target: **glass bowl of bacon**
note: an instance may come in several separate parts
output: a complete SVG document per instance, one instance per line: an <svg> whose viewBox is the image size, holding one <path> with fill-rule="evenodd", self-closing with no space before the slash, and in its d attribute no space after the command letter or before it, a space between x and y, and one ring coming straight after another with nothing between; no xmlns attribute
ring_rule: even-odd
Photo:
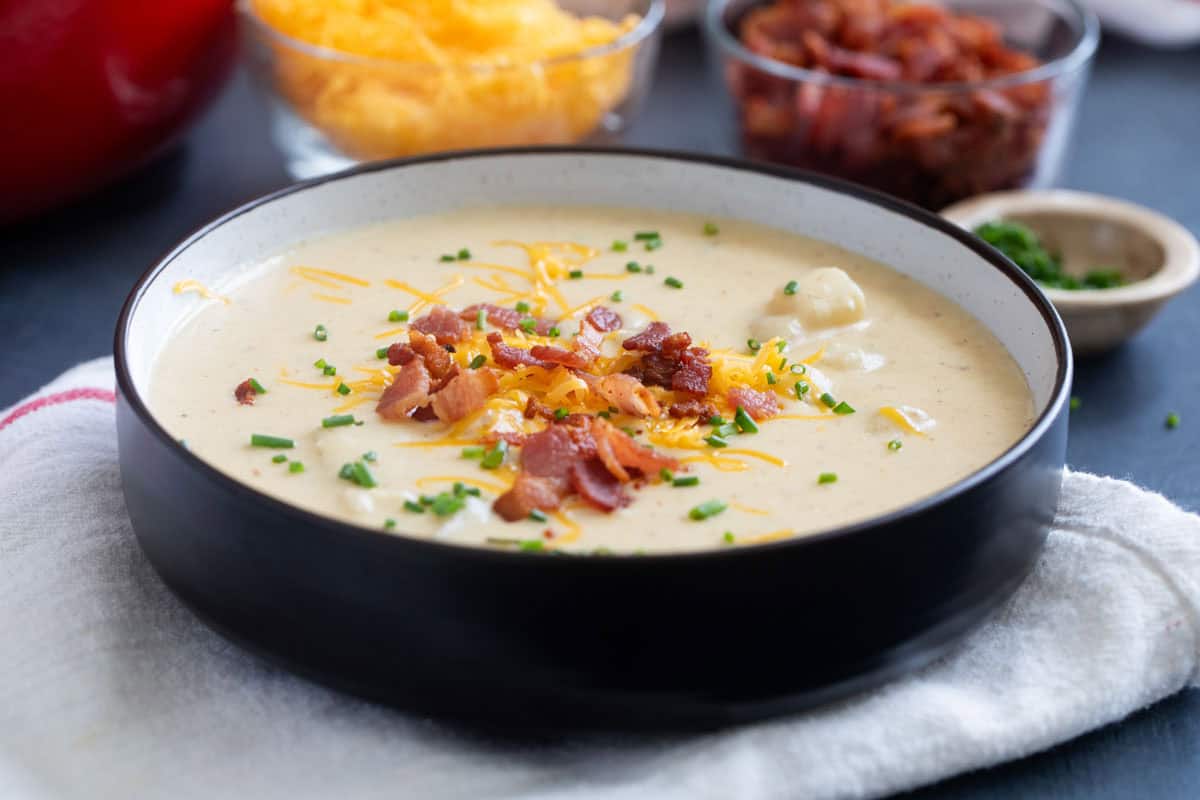
<svg viewBox="0 0 1200 800"><path fill-rule="evenodd" d="M711 0L705 19L711 49L737 108L743 152L749 157L818 171L856 181L935 210L986 191L1052 186L1061 170L1077 108L1099 40L1099 22L1078 0L953 0L937 5L884 0Z"/></svg>

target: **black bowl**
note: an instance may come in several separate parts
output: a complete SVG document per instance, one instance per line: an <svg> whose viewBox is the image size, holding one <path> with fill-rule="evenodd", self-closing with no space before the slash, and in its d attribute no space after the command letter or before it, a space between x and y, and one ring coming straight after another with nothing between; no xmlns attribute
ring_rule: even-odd
<svg viewBox="0 0 1200 800"><path fill-rule="evenodd" d="M692 728L743 722L817 705L919 667L947 651L1015 590L1039 554L1057 505L1067 434L1066 410L1072 366L1064 328L1050 304L1023 273L974 237L916 207L828 178L714 158L648 152L573 149L475 152L374 165L287 188L229 213L187 238L140 279L122 311L115 340L120 460L128 509L141 546L168 586L201 617L230 638L317 680L403 708L509 726ZM309 235L469 203L581 203L669 208L748 219L823 238L872 256L937 288L976 315L1009 348L1029 380L1039 414L1034 426L1011 449L976 473L906 508L859 524L776 544L673 555L625 556L538 555L455 546L355 527L279 502L225 476L181 447L156 420L145 398L150 368L161 342L181 313L168 299L171 283L185 276L216 284L244 265Z"/></svg>

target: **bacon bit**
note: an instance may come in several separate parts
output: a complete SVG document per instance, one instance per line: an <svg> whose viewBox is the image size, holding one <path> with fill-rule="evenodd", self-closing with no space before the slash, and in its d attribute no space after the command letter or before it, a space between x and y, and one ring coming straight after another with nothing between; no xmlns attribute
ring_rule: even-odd
<svg viewBox="0 0 1200 800"><path fill-rule="evenodd" d="M407 364L417 356L416 352L407 344L398 342L390 345L387 351L387 357L389 364L394 366Z"/></svg>
<svg viewBox="0 0 1200 800"><path fill-rule="evenodd" d="M573 369L585 369L590 366L595 356L588 358L581 353L570 351L554 346L536 345L529 351L533 357L543 362L543 366L558 364Z"/></svg>
<svg viewBox="0 0 1200 800"><path fill-rule="evenodd" d="M630 499L623 490L621 482L609 472L599 458L593 458L586 461L576 461L571 465L570 476L570 486L588 503L601 511L610 512L629 504Z"/></svg>
<svg viewBox="0 0 1200 800"><path fill-rule="evenodd" d="M454 422L483 407L488 398L499 389L498 378L493 370L487 368L460 372L450 379L441 390L433 395L431 407L437 418L444 422Z"/></svg>
<svg viewBox="0 0 1200 800"><path fill-rule="evenodd" d="M257 394L249 379L247 379L238 385L235 389L234 395L240 405L254 405L255 399Z"/></svg>
<svg viewBox="0 0 1200 800"><path fill-rule="evenodd" d="M694 395L700 397L707 395L712 374L712 368L708 361L708 351L701 348L689 348L679 354L679 367L672 377L671 382L671 388L677 392Z"/></svg>
<svg viewBox="0 0 1200 800"><path fill-rule="evenodd" d="M717 414L717 409L713 405L698 399L689 399L674 403L668 408L668 414L673 418L680 419L690 417L694 417L704 420L709 419Z"/></svg>
<svg viewBox="0 0 1200 800"><path fill-rule="evenodd" d="M438 419L437 415L432 409L431 405L427 404L418 408L411 413L410 418L415 421L422 422L430 422Z"/></svg>
<svg viewBox="0 0 1200 800"><path fill-rule="evenodd" d="M604 332L592 325L587 318L580 322L578 334L573 343L573 350L583 358L589 364L600 355L600 346L604 337Z"/></svg>
<svg viewBox="0 0 1200 800"><path fill-rule="evenodd" d="M501 335L494 332L487 335L487 340L494 360L498 366L507 369L512 369L520 365L535 366L549 368L553 366L537 358L528 350L510 346L504 343Z"/></svg>
<svg viewBox="0 0 1200 800"><path fill-rule="evenodd" d="M670 334L670 329L667 323L656 321L650 323L642 332L630 337L623 342L622 347L627 350L635 351L652 352L660 350L664 341Z"/></svg>
<svg viewBox="0 0 1200 800"><path fill-rule="evenodd" d="M547 420L552 419L554 415L553 410L533 397L529 396L523 414L526 419L534 419L539 418Z"/></svg>
<svg viewBox="0 0 1200 800"><path fill-rule="evenodd" d="M443 306L435 306L428 314L412 322L409 330L414 330L434 337L438 344L444 345L454 344L466 338L469 334L469 325L456 314Z"/></svg>
<svg viewBox="0 0 1200 800"><path fill-rule="evenodd" d="M739 387L728 390L727 398L731 407L742 406L752 419L759 420L768 419L778 414L780 409L778 401L774 394L743 387Z"/></svg>
<svg viewBox="0 0 1200 800"><path fill-rule="evenodd" d="M601 418L593 418L591 432L593 440L598 443L601 439L605 440L615 459L625 468L639 471L643 475L654 475L664 468L676 471L681 466L676 459L662 455L637 443L633 438ZM596 443L595 448L598 456L600 452L600 445ZM620 475L613 475L619 479Z"/></svg>
<svg viewBox="0 0 1200 800"><path fill-rule="evenodd" d="M586 320L595 328L601 332L611 332L619 329L622 325L621 317L614 311L604 306L596 306L586 315Z"/></svg>
<svg viewBox="0 0 1200 800"><path fill-rule="evenodd" d="M520 472L512 487L496 499L493 504L494 511L502 518L509 522L527 519L532 510L552 511L558 509L567 488L564 483L550 479L534 476L525 472Z"/></svg>
<svg viewBox="0 0 1200 800"><path fill-rule="evenodd" d="M382 394L376 408L377 413L386 419L396 420L405 419L412 411L428 403L431 386L431 376L422 359L415 358L403 365L401 370L396 374L392 383Z"/></svg>
<svg viewBox="0 0 1200 800"><path fill-rule="evenodd" d="M454 365L450 355L434 336L428 335L418 330L410 330L409 336L410 338L409 345L413 351L423 359L428 370L435 382L443 382L450 374Z"/></svg>
<svg viewBox="0 0 1200 800"><path fill-rule="evenodd" d="M639 381L631 375L617 373L598 378L584 374L579 374L590 387L611 404L627 414L643 418L660 416L661 407L652 393Z"/></svg>
<svg viewBox="0 0 1200 800"><path fill-rule="evenodd" d="M631 476L618 459L615 453L610 439L603 430L598 432L593 430L593 439L595 443L597 457L612 476L623 483L631 481Z"/></svg>

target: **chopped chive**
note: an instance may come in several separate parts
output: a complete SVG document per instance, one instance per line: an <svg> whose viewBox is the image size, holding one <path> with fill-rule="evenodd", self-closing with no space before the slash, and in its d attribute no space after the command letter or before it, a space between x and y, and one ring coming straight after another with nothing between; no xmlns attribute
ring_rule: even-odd
<svg viewBox="0 0 1200 800"><path fill-rule="evenodd" d="M252 434L250 440L251 446L281 449L291 449L295 447L294 439L261 434Z"/></svg>
<svg viewBox="0 0 1200 800"><path fill-rule="evenodd" d="M1071 396L1069 403L1069 409L1072 411L1078 410L1081 406L1082 402L1080 398L1076 396Z"/></svg>
<svg viewBox="0 0 1200 800"><path fill-rule="evenodd" d="M691 476L674 477L671 482L673 487L690 487L699 485L701 479L697 476L693 475Z"/></svg>
<svg viewBox="0 0 1200 800"><path fill-rule="evenodd" d="M462 482L455 481L452 487L452 494L457 497L461 497L464 496L466 487Z"/></svg>
<svg viewBox="0 0 1200 800"><path fill-rule="evenodd" d="M799 381L794 384L794 390L798 399L803 399L810 389L810 385L803 381Z"/></svg>
<svg viewBox="0 0 1200 800"><path fill-rule="evenodd" d="M821 395L820 398L821 402L831 409L837 405L837 401L835 399L830 393L826 392Z"/></svg>
<svg viewBox="0 0 1200 800"><path fill-rule="evenodd" d="M533 521L543 523L549 519L546 514L538 509L534 509L529 513L528 518Z"/></svg>
<svg viewBox="0 0 1200 800"><path fill-rule="evenodd" d="M570 412L566 407L560 407L554 410L554 416L556 420L561 420L566 419Z"/></svg>
<svg viewBox="0 0 1200 800"><path fill-rule="evenodd" d="M255 378L251 377L248 382L252 389L258 394L263 394L267 393L267 389Z"/></svg>
<svg viewBox="0 0 1200 800"><path fill-rule="evenodd" d="M844 401L842 401L833 407L833 413L840 415L848 415L856 413L857 410Z"/></svg>
<svg viewBox="0 0 1200 800"><path fill-rule="evenodd" d="M651 275L655 273L655 267L651 264L646 264L643 269L645 273Z"/></svg>
<svg viewBox="0 0 1200 800"><path fill-rule="evenodd" d="M484 455L486 451L484 447L480 446L471 446L465 447L461 450L461 457L468 459L481 459Z"/></svg>
<svg viewBox="0 0 1200 800"><path fill-rule="evenodd" d="M487 319L486 311L482 308L477 310L475 322L475 326L477 330L484 330Z"/></svg>
<svg viewBox="0 0 1200 800"><path fill-rule="evenodd" d="M727 508L727 504L719 500L714 499L701 504L693 508L689 512L689 517L693 520L699 521L708 519L721 513Z"/></svg>
<svg viewBox="0 0 1200 800"><path fill-rule="evenodd" d="M442 517L449 516L462 509L465 505L464 499L448 493L441 493L435 497L430 506L431 511L437 516Z"/></svg>
<svg viewBox="0 0 1200 800"><path fill-rule="evenodd" d="M561 334L561 330L557 327L551 327L548 331L549 338L558 338Z"/></svg>
<svg viewBox="0 0 1200 800"><path fill-rule="evenodd" d="M403 508L408 511L414 513L425 513L425 506L421 505L420 503L409 500L405 500L403 504Z"/></svg>
<svg viewBox="0 0 1200 800"><path fill-rule="evenodd" d="M776 351L781 354L787 351L789 345L786 340L781 340L775 343Z"/></svg>
<svg viewBox="0 0 1200 800"><path fill-rule="evenodd" d="M351 463L345 463L340 469L338 473L339 478L346 480L353 480L353 471Z"/></svg>
<svg viewBox="0 0 1200 800"><path fill-rule="evenodd" d="M288 464L288 469L289 473L294 474L298 474L304 472L305 468L303 463L298 461L294 461Z"/></svg>
<svg viewBox="0 0 1200 800"><path fill-rule="evenodd" d="M672 482L674 479L674 475L672 471L665 467L660 470L659 475L662 481L667 482Z"/></svg>
<svg viewBox="0 0 1200 800"><path fill-rule="evenodd" d="M1167 415L1165 423L1166 428L1173 430L1178 428L1181 422L1179 414L1172 412Z"/></svg>
<svg viewBox="0 0 1200 800"><path fill-rule="evenodd" d="M388 320L392 322L407 322L409 318L409 314L407 311L397 310L391 310L388 315Z"/></svg>
<svg viewBox="0 0 1200 800"><path fill-rule="evenodd" d="M619 240L613 240L611 247L612 251L617 252L624 252L627 250L628 246L627 242Z"/></svg>
<svg viewBox="0 0 1200 800"><path fill-rule="evenodd" d="M807 367L803 364L793 364L789 369L792 374L799 375L803 375L807 373Z"/></svg>
<svg viewBox="0 0 1200 800"><path fill-rule="evenodd" d="M611 419L611 413L606 410L601 410L603 411L597 412L597 416L606 419Z"/></svg>
<svg viewBox="0 0 1200 800"><path fill-rule="evenodd" d="M670 287L678 289L682 289L684 286L683 282L678 279L674 277L668 277L664 280L664 284Z"/></svg>
<svg viewBox="0 0 1200 800"><path fill-rule="evenodd" d="M497 469L503 462L508 449L508 444L506 440L501 439L490 449L485 454L481 463L482 468L487 469Z"/></svg>
<svg viewBox="0 0 1200 800"><path fill-rule="evenodd" d="M440 258L440 262L454 262L456 259L455 255L451 254L443 254Z"/></svg>
<svg viewBox="0 0 1200 800"><path fill-rule="evenodd" d="M795 295L798 289L798 283L795 279L787 283L783 289L783 293L790 296Z"/></svg>
<svg viewBox="0 0 1200 800"><path fill-rule="evenodd" d="M780 359L778 369L783 370L787 366L788 360L786 357Z"/></svg>
<svg viewBox="0 0 1200 800"><path fill-rule="evenodd" d="M632 273L642 273L642 266L635 261L629 261L625 267L627 272Z"/></svg>
<svg viewBox="0 0 1200 800"><path fill-rule="evenodd" d="M535 539L521 540L517 548L523 552L536 552L544 550L544 544L542 540Z"/></svg>
<svg viewBox="0 0 1200 800"><path fill-rule="evenodd" d="M287 461L287 455L279 454L272 457L272 463L282 463Z"/></svg>
<svg viewBox="0 0 1200 800"><path fill-rule="evenodd" d="M736 424L732 423L723 423L722 425L714 427L712 433L718 437L726 439L730 436L737 434L739 430Z"/></svg>
<svg viewBox="0 0 1200 800"><path fill-rule="evenodd" d="M895 452L900 450L904 444L899 440L894 439L889 441L887 445L888 450Z"/></svg>
<svg viewBox="0 0 1200 800"><path fill-rule="evenodd" d="M568 274L570 279L579 279L583 278L584 274L582 270L577 269L575 270L571 270Z"/></svg>
<svg viewBox="0 0 1200 800"><path fill-rule="evenodd" d="M373 475L367 467L362 461L356 461L351 465L352 473L352 479L360 486L364 488L375 488L378 484Z"/></svg>
<svg viewBox="0 0 1200 800"><path fill-rule="evenodd" d="M375 463L378 459L378 454L374 451L369 451L364 453L362 457L364 461Z"/></svg>
<svg viewBox="0 0 1200 800"><path fill-rule="evenodd" d="M747 346L750 352L754 353L758 352L761 348L761 343L756 339L752 338L747 340Z"/></svg>
<svg viewBox="0 0 1200 800"><path fill-rule="evenodd" d="M520 301L515 304L515 309L518 313L525 314L529 312L530 306L526 301Z"/></svg>
<svg viewBox="0 0 1200 800"><path fill-rule="evenodd" d="M469 368L474 370L480 368L485 365L487 361L487 357L482 354L478 354L469 362Z"/></svg>
<svg viewBox="0 0 1200 800"><path fill-rule="evenodd" d="M723 418L718 415L714 415L708 419L708 424L714 426L714 427L723 425L727 422Z"/></svg>
<svg viewBox="0 0 1200 800"><path fill-rule="evenodd" d="M610 299L614 302L621 302L623 299L623 294L621 290L617 290L610 295Z"/></svg>
<svg viewBox="0 0 1200 800"><path fill-rule="evenodd" d="M315 328L313 334L315 340L323 342L327 340L328 336L328 329L322 324L318 324Z"/></svg>
<svg viewBox="0 0 1200 800"><path fill-rule="evenodd" d="M430 495L420 495L418 499L420 503L424 506L428 506L433 504L435 497Z"/></svg>
<svg viewBox="0 0 1200 800"><path fill-rule="evenodd" d="M736 540L734 534L730 531L725 531L722 539L725 544L734 544Z"/></svg>
<svg viewBox="0 0 1200 800"><path fill-rule="evenodd" d="M387 358L389 347L381 347L376 350L375 353L377 359L383 359Z"/></svg>
<svg viewBox="0 0 1200 800"><path fill-rule="evenodd" d="M621 426L620 430L621 430L629 436L633 437L637 435L638 431L631 426Z"/></svg>
<svg viewBox="0 0 1200 800"><path fill-rule="evenodd" d="M397 521L393 518L387 518L384 523L384 530L393 530L397 525Z"/></svg>
<svg viewBox="0 0 1200 800"><path fill-rule="evenodd" d="M838 481L838 477L836 473L828 472L820 474L818 478L818 484L822 485L835 483Z"/></svg>
<svg viewBox="0 0 1200 800"><path fill-rule="evenodd" d="M351 388L344 383L339 383L336 390L338 393L344 396L351 393Z"/></svg>
<svg viewBox="0 0 1200 800"><path fill-rule="evenodd" d="M634 233L634 239L638 241L649 241L661 238L661 237L658 231L642 231Z"/></svg>
<svg viewBox="0 0 1200 800"><path fill-rule="evenodd" d="M644 245L644 249L649 252L655 251L663 246L663 240L658 238L655 239L647 240Z"/></svg>
<svg viewBox="0 0 1200 800"><path fill-rule="evenodd" d="M320 370L324 370L327 365L326 359L322 358L314 362L313 365L316 368Z"/></svg>
<svg viewBox="0 0 1200 800"><path fill-rule="evenodd" d="M518 324L521 329L526 333L534 333L537 326L537 320L531 317L527 317L520 320Z"/></svg>
<svg viewBox="0 0 1200 800"><path fill-rule="evenodd" d="M707 236L716 236L719 232L719 227L714 223L710 222L706 222L703 227L703 233Z"/></svg>
<svg viewBox="0 0 1200 800"><path fill-rule="evenodd" d="M321 424L323 428L330 428L346 426L355 424L355 419L353 414L346 414L344 415L336 415L328 417L322 419Z"/></svg>
<svg viewBox="0 0 1200 800"><path fill-rule="evenodd" d="M703 440L711 447L716 448L723 448L728 446L728 442L720 436L713 434Z"/></svg>
<svg viewBox="0 0 1200 800"><path fill-rule="evenodd" d="M336 366L332 365L326 365L323 369L323 374L327 376L332 376L336 375L337 370Z"/></svg>
<svg viewBox="0 0 1200 800"><path fill-rule="evenodd" d="M739 405L735 415L735 423L742 433L755 433L759 432L759 428L743 407Z"/></svg>
<svg viewBox="0 0 1200 800"><path fill-rule="evenodd" d="M479 497L481 494L481 490L477 487L467 486L463 489L463 493L470 496Z"/></svg>
<svg viewBox="0 0 1200 800"><path fill-rule="evenodd" d="M773 371L767 370L766 377L768 385L774 385L777 383L777 379Z"/></svg>
<svg viewBox="0 0 1200 800"><path fill-rule="evenodd" d="M470 250L466 248L462 248L456 253L457 260L463 261L471 259L471 254Z"/></svg>

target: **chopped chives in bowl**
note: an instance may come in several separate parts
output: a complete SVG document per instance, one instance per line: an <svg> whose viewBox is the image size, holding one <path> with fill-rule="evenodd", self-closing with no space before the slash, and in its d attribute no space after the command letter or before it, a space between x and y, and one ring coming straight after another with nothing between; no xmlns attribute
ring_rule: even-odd
<svg viewBox="0 0 1200 800"><path fill-rule="evenodd" d="M291 449L295 447L295 443L293 439L288 438L262 434L252 434L250 440L251 446L280 449Z"/></svg>
<svg viewBox="0 0 1200 800"><path fill-rule="evenodd" d="M689 512L688 516L693 520L702 521L715 516L723 512L727 508L727 504L719 500L714 499L701 504L692 508Z"/></svg>

